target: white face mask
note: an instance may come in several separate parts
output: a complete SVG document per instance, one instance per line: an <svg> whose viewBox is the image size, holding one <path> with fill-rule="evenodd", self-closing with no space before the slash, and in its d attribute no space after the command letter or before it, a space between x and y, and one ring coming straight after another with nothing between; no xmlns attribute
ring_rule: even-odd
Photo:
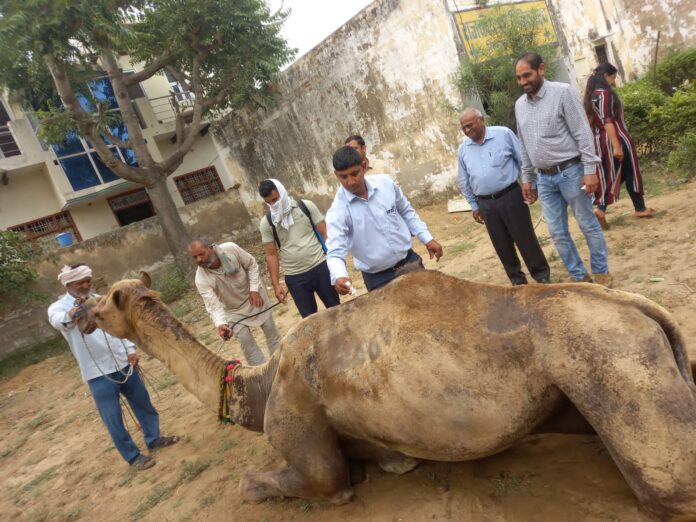
<svg viewBox="0 0 696 522"><path fill-rule="evenodd" d="M282 209L282 199L279 198L277 201L269 206L271 210L273 213L280 212Z"/></svg>

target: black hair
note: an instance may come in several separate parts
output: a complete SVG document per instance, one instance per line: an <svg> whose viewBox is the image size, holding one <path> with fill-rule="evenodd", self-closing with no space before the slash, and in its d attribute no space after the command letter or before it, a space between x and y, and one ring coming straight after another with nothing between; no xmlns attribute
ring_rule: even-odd
<svg viewBox="0 0 696 522"><path fill-rule="evenodd" d="M597 66L588 78L586 85L583 101L584 108L590 122L593 126L597 125L594 115L594 111L592 101L592 96L595 90L600 89L606 89L610 94L612 107L615 113L619 110L618 99L611 86L605 78L605 74L610 76L617 73L618 69L611 63L607 62Z"/></svg>
<svg viewBox="0 0 696 522"><path fill-rule="evenodd" d="M265 179L260 182L258 191L261 197L264 198L268 197L273 191L277 191L276 185L269 179Z"/></svg>
<svg viewBox="0 0 696 522"><path fill-rule="evenodd" d="M543 58L538 53L534 52L526 52L517 59L516 64L522 61L526 62L533 70L538 70L540 66L544 63Z"/></svg>
<svg viewBox="0 0 696 522"><path fill-rule="evenodd" d="M352 141L356 141L357 142L359 146L363 147L366 145L365 141L362 136L355 134L348 136L344 142L345 145Z"/></svg>
<svg viewBox="0 0 696 522"><path fill-rule="evenodd" d="M346 170L354 166L362 164L362 159L359 153L354 148L347 146L343 146L336 151L333 156L333 164L334 170L338 172Z"/></svg>
<svg viewBox="0 0 696 522"><path fill-rule="evenodd" d="M82 262L78 262L80 263L76 263L70 264L68 265L71 270L73 270L81 266L86 266L86 263Z"/></svg>

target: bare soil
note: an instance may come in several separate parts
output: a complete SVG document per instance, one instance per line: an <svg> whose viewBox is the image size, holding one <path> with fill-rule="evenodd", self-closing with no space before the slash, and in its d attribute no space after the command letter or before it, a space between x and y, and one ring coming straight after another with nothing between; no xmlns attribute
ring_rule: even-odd
<svg viewBox="0 0 696 522"><path fill-rule="evenodd" d="M356 485L354 500L339 508L295 499L279 499L255 505L240 502L238 482L247 470L271 469L282 463L263 435L216 423L216 414L203 408L158 361L144 355L142 364L165 434L179 434L183 441L156 454L157 466L144 472L133 474L115 451L70 353L28 367L15 377L0 382L0 464L1 468L0 511L1 520L123 520L184 521L189 520L260 521L407 521L440 520L515 521L596 520L647 521L653 518L643 513L598 437L549 435L529 437L507 452L478 461L458 463L426 463L404 476L391 475L370 464L366 483ZM661 210L654 219L635 219L627 196L608 212L611 229L606 233L615 288L643 294L672 311L683 329L692 352L696 349L696 262L696 183L673 184L651 178L649 204ZM420 213L447 252L439 264L427 260L427 267L470 280L507 284L506 278L483 227L475 224L470 214L447 214L444 204L423 208ZM191 294L171 308L211 350L237 357L237 343L219 341L197 295ZM549 238L545 224L541 221L536 229L552 266L554 282L568 279ZM284 332L299 319L293 304L278 309L275 316ZM132 418L125 418L138 444L143 440ZM589 254L576 228L573 232L585 258ZM533 206L534 222L538 221L539 207Z"/></svg>

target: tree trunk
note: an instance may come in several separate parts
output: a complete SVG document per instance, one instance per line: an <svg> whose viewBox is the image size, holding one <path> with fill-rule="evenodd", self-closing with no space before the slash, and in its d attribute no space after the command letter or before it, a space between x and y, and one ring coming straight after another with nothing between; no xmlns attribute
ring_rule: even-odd
<svg viewBox="0 0 696 522"><path fill-rule="evenodd" d="M154 184L146 189L158 218L168 246L174 257L174 261L181 271L184 276L190 276L193 272L194 268L194 264L188 253L188 245L190 241L189 233L185 227L167 187L167 177L158 177Z"/></svg>

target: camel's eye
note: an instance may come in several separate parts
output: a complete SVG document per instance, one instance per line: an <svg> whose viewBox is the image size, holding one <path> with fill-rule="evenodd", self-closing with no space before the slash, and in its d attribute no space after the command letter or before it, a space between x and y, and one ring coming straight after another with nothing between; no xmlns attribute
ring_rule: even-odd
<svg viewBox="0 0 696 522"><path fill-rule="evenodd" d="M96 319L102 319L101 314L98 312L94 312L94 315Z"/></svg>

